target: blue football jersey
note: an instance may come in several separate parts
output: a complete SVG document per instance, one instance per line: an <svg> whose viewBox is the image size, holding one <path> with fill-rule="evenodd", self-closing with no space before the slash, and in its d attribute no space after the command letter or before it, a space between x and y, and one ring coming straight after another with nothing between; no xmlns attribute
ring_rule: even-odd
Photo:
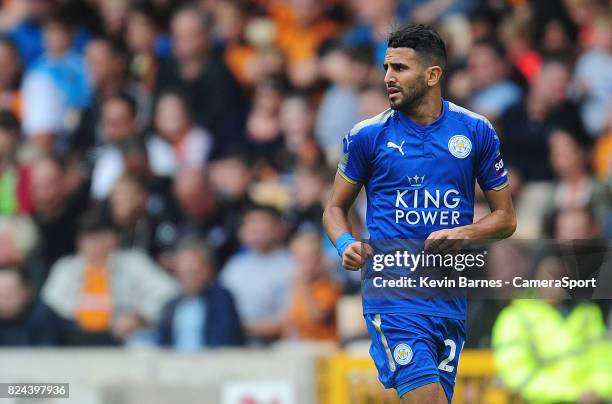
<svg viewBox="0 0 612 404"><path fill-rule="evenodd" d="M390 109L370 119L360 122L343 139L343 156L338 166L338 173L349 182L364 185L367 195L366 225L372 240L397 240L401 239L424 240L434 231L471 224L473 220L475 189L476 180L483 190L500 189L507 185L507 173L500 154L500 141L489 121L482 116L443 99L442 111L438 119L428 125L420 125L398 111ZM378 299L371 300L364 294L364 313L410 312L464 319L466 310L466 300L460 296L447 299L389 299L383 303Z"/></svg>

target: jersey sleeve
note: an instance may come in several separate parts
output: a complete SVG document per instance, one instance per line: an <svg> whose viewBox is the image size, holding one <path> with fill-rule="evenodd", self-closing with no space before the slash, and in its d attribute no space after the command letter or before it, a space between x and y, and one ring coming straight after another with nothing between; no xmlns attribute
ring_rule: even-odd
<svg viewBox="0 0 612 404"><path fill-rule="evenodd" d="M478 182L482 190L499 190L507 186L508 182L508 173L504 165L500 151L500 140L491 124L487 121L479 121L476 126L477 130L478 141L476 176Z"/></svg>
<svg viewBox="0 0 612 404"><path fill-rule="evenodd" d="M355 133L353 129L343 138L343 150L342 157L338 165L338 173L349 182L355 184L364 184L370 178L370 166L368 138L364 130Z"/></svg>

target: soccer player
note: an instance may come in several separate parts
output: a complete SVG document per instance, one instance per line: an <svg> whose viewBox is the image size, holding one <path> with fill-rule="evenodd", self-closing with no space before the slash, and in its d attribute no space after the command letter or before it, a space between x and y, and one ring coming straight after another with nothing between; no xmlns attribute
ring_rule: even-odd
<svg viewBox="0 0 612 404"><path fill-rule="evenodd" d="M339 164L332 194L323 215L324 226L330 238L335 244L345 269L359 270L372 253L372 249L353 239L346 215L363 185L367 194L367 225L371 240L408 239L421 239L426 249L437 251L453 250L463 240L506 238L515 231L516 220L509 189L507 175L499 150L499 139L489 121L483 117L443 99L441 95L441 82L446 66L446 48L438 33L431 28L420 25L404 27L390 34L384 62L385 80L391 108L376 116L359 123L344 138L342 159ZM403 404L423 403L432 404L451 402L459 358L465 339L466 297L441 297L433 299L390 299L382 306L363 294L364 315L372 341L370 353L377 367L380 380L386 388L396 388ZM486 197L492 213L473 224L474 196L476 179Z"/></svg>

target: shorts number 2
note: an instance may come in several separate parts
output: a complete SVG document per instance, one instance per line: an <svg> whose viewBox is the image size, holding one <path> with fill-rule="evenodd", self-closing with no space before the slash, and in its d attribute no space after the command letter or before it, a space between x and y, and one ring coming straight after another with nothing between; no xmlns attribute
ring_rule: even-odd
<svg viewBox="0 0 612 404"><path fill-rule="evenodd" d="M447 338L444 342L445 346L446 346L450 347L450 351L448 356L439 363L438 369L448 372L453 372L455 368L453 368L455 367L448 364L452 361L453 361L456 355L456 343L452 340Z"/></svg>

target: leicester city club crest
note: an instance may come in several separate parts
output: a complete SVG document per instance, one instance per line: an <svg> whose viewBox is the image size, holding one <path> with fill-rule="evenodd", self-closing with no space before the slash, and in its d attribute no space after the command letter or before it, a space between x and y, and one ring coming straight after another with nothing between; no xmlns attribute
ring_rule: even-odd
<svg viewBox="0 0 612 404"><path fill-rule="evenodd" d="M393 354L396 363L400 365L407 365L412 359L413 355L413 351L409 345L404 343L399 343L395 348Z"/></svg>
<svg viewBox="0 0 612 404"><path fill-rule="evenodd" d="M472 144L469 138L463 135L456 135L451 137L448 143L448 148L452 155L458 158L463 158L467 157L470 153L472 148Z"/></svg>

